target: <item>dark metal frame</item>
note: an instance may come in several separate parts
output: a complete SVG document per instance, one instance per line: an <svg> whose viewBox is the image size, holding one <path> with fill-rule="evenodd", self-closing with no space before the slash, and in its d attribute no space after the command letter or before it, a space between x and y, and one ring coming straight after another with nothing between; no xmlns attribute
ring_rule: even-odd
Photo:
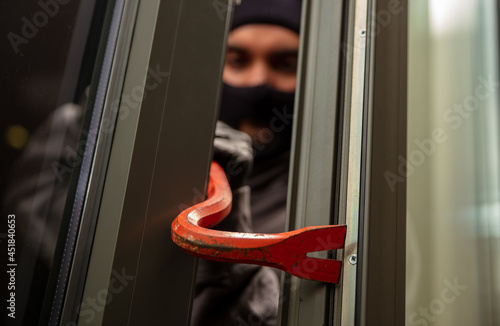
<svg viewBox="0 0 500 326"><path fill-rule="evenodd" d="M403 325L405 321L406 209L406 183L398 183L393 192L384 178L385 171L397 171L398 158L406 156L407 1L379 0L335 1L304 1L301 59L297 97L298 115L295 121L288 213L289 230L309 225L346 223L348 231L344 250L337 250L336 258L344 261L341 280L334 288L328 289L321 284L315 284L288 276L284 277L282 294L281 325ZM323 132L322 136L326 143L314 142L314 132L329 123L331 133ZM390 13L390 22L380 23L379 13ZM319 198L328 198L329 205L322 205ZM333 20L337 22L335 28L324 25ZM314 162L322 162L313 171ZM321 78L326 70L328 78ZM319 174L324 180L314 179ZM313 195L319 188L322 193ZM329 55L325 55L325 49L330 50ZM324 187L325 180L331 184ZM394 6L399 8L395 15ZM324 96L328 91L330 98Z"/></svg>
<svg viewBox="0 0 500 326"><path fill-rule="evenodd" d="M303 1L302 13L300 61L295 105L294 128L287 206L287 229L292 230L309 226L334 224L335 209L332 203L336 190L335 158L338 127L339 75L341 68L341 34L343 22L343 2L331 0L323 1ZM300 279L283 273L278 325L326 325L332 301L331 295L333 286L317 282ZM322 242L318 241L318 250L325 250ZM318 257L326 258L327 252L321 252Z"/></svg>
<svg viewBox="0 0 500 326"><path fill-rule="evenodd" d="M211 145L218 108L229 8L228 2L213 3L190 0L138 2L137 18L127 21L128 26L122 25L123 30L133 29L129 53L117 54L113 72L118 72L110 83L123 84L122 92L107 98L106 107L119 111L116 126L108 121L107 129L112 126L114 137L100 202L98 211L89 213L97 215L94 239L81 305L71 309L80 309L78 325L156 324L166 322L176 325L187 325L189 321L196 259L181 251L170 239L170 225L175 216L185 207L200 201L206 188L211 152ZM141 100L131 105L125 101L142 88ZM97 300L98 309L92 307L87 300ZM79 239L81 244L85 244L85 236Z"/></svg>
<svg viewBox="0 0 500 326"><path fill-rule="evenodd" d="M137 2L131 1L124 3L120 1L110 1L106 11L106 27L103 31L99 48L99 53L93 75L88 104L86 119L96 121L98 126L94 127L84 122L80 144L92 144L92 150L77 151L83 154L82 161L86 161L85 168L88 180L82 174L79 167L74 170L72 178L77 185L77 193L80 201L79 210L67 206L65 214L81 214L81 220L77 226L77 232L72 235L74 242L73 246L65 246L65 253L73 256L67 278L67 287L63 298L58 299L62 304L60 308L60 320L53 318L55 313L51 312L51 324L55 325L59 324L66 325L77 320L89 262L89 258L92 248L97 219L110 153L114 133L108 128L110 120L115 122L119 113L110 106L110 99L116 98L121 94L125 69L123 65L127 62L133 28L132 22L135 18L137 7Z"/></svg>
<svg viewBox="0 0 500 326"><path fill-rule="evenodd" d="M400 12L391 16L390 23L385 26L378 26L379 30L374 30L371 36L370 71L368 71L371 91L368 95L369 115L369 123L367 127L366 146L369 165L366 166L365 186L366 194L364 199L363 220L359 235L362 240L359 246L358 287L356 325L405 325L406 251L406 182L397 182L394 191L389 187L385 178L386 171L398 171L399 158L406 158L407 136L407 51L408 1L377 0L373 5L372 14L374 18L381 12L396 3L400 4Z"/></svg>

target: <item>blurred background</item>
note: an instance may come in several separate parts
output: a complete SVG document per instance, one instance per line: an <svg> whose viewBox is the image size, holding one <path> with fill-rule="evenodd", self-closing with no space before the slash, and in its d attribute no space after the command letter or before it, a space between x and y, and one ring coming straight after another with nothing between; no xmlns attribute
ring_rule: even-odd
<svg viewBox="0 0 500 326"><path fill-rule="evenodd" d="M499 108L500 80L498 62L499 19L498 0L414 0L409 2L408 142L407 245L407 303L406 316L408 325L500 325L500 257Z"/></svg>

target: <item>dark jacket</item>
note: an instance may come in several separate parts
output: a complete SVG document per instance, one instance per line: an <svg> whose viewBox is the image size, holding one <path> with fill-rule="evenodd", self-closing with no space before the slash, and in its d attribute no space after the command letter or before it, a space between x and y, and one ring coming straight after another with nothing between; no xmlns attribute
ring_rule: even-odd
<svg viewBox="0 0 500 326"><path fill-rule="evenodd" d="M276 325L280 290L279 279L281 271L267 267L243 264L231 264L199 259L198 266L195 293L191 326L212 325L216 326L243 325ZM273 159L255 164L251 175L248 180L248 185L233 191L233 208L228 217L215 228L220 230L242 232L273 233L284 232L289 158L289 151Z"/></svg>

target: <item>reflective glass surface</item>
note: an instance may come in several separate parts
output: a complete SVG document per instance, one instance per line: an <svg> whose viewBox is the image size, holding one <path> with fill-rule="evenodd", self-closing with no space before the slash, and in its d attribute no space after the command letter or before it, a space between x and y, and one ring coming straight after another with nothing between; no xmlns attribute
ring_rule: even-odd
<svg viewBox="0 0 500 326"><path fill-rule="evenodd" d="M53 268L54 255L72 172L81 156L77 149L86 100L85 87L90 82L97 45L89 45L99 39L99 30L94 30L98 36L90 42L89 35L90 27L98 23L94 18L94 2L49 0L29 3L6 1L1 4L1 15L2 47L2 92L5 106L0 125L2 136L0 146L2 164L0 190L2 213L0 232L2 268L7 268L8 273L2 272L2 300L8 304L0 318L1 324L30 325L38 324L50 273Z"/></svg>

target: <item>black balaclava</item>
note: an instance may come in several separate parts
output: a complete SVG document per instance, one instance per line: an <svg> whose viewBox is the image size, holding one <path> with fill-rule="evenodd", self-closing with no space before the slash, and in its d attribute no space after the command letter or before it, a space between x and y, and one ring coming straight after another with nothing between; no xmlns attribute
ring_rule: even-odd
<svg viewBox="0 0 500 326"><path fill-rule="evenodd" d="M300 28L301 0L242 0L240 5L235 6L231 28L232 30L246 24L253 24L262 23L282 26L292 30L299 34Z"/></svg>
<svg viewBox="0 0 500 326"><path fill-rule="evenodd" d="M253 87L233 87L224 83L221 105L220 120L237 129L243 118L250 119L264 127L258 135L259 141L254 141L254 151L256 163L278 155L290 149L292 125L292 119L294 100L294 92L287 93L279 91L267 85L261 85ZM235 7L231 28L232 30L246 24L256 24L260 23L278 25L289 29L299 34L300 24L301 0L242 0L241 4Z"/></svg>
<svg viewBox="0 0 500 326"><path fill-rule="evenodd" d="M292 126L292 119L294 100L294 92L287 93L278 91L266 85L262 85L254 87L233 87L224 83L223 88L223 94L219 119L234 128L238 130L241 121L245 118L258 125L262 126L261 130L253 141L254 156L256 163L262 160L276 156L290 149L291 144Z"/></svg>

